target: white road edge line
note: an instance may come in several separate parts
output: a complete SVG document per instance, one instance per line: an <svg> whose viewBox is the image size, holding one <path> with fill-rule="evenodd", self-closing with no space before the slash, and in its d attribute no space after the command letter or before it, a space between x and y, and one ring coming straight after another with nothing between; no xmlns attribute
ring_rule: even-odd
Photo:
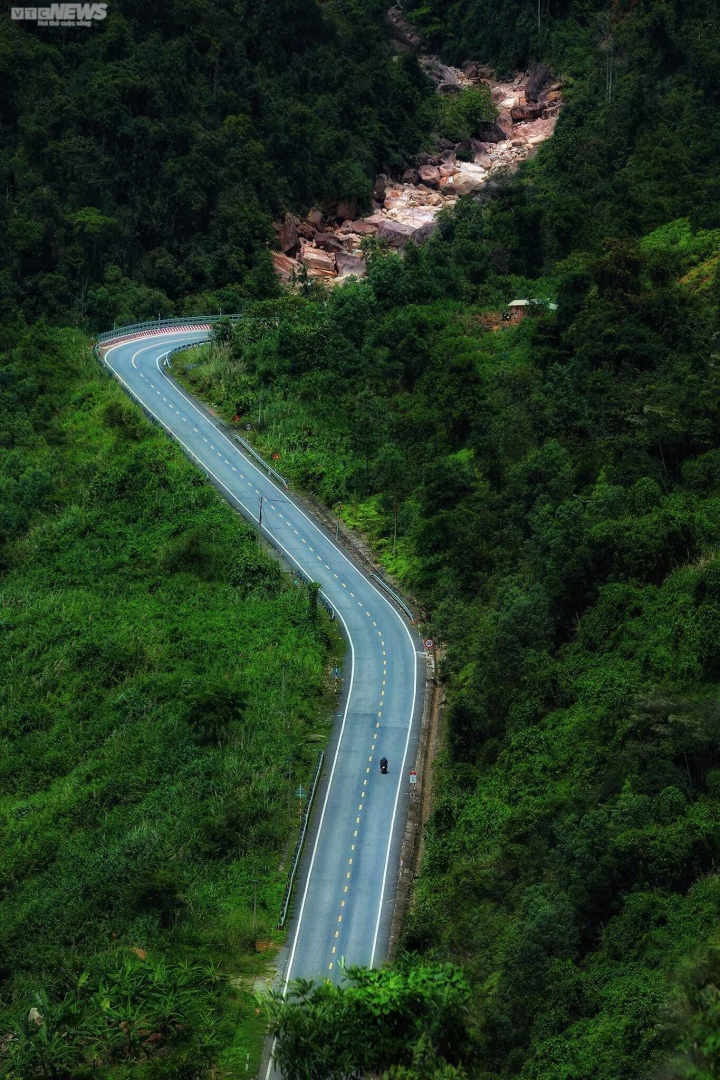
<svg viewBox="0 0 720 1080"><path fill-rule="evenodd" d="M402 766L399 772L391 821L374 935L370 966L374 963L388 875L390 853L392 845L402 780L405 769L417 698L418 665L416 659L413 665L413 694ZM409 629L400 614L379 590L368 580L330 537L325 535L319 527L294 500L290 499L294 507L320 537L330 545L353 572L358 574L377 595L399 621L410 642L415 655L416 647ZM141 402L142 406L176 439L205 472L210 473L220 486L252 516L250 509L240 500L148 406ZM252 464L220 429L216 426L174 382L170 384L197 413L243 458L247 465ZM323 820L351 697L349 691L342 726L313 853L313 862L317 849ZM309 870L301 910L298 917L295 938L291 955L286 969L285 990L290 979L292 962L295 953L310 876ZM134 391L107 360L107 356L116 349L128 344L125 340L106 349L104 360L132 397L136 398ZM291 561L301 569L301 565L279 541L275 540L276 544ZM131 358L135 367L134 360L140 353L157 348L157 338L154 343L136 351ZM354 650L348 626L340 613L336 611L346 630L353 654L353 676L354 672ZM281 495L287 499L289 493L282 491L268 476L267 481ZM165 374L160 367L158 355L156 365L161 374ZM207 331L190 331L190 333L201 333L207 336ZM175 331L173 336L179 333L187 334L188 331Z"/></svg>

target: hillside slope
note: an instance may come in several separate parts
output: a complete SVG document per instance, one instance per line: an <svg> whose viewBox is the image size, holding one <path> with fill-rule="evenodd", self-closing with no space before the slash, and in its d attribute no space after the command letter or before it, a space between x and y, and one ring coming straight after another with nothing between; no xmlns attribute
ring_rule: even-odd
<svg viewBox="0 0 720 1080"><path fill-rule="evenodd" d="M366 280L335 291L253 306L249 320L187 376L238 413L263 407L259 438L289 472L370 534L386 567L430 606L431 635L447 645L442 671L448 694L446 746L437 770L438 796L406 932L408 949L461 963L472 978L476 1049L465 1063L472 1076L586 1080L714 1075L720 856L719 628L720 431L718 235L715 7L698 3L676 6L649 2L609 8L609 31L597 5L573 5L556 19L549 49L569 87L555 136L517 176L497 185L491 197L461 200L432 239L403 257L374 251ZM459 8L423 6L437 45L464 31ZM497 329L504 304L519 296L554 301L516 327ZM480 56L469 31L444 59L495 61L489 37ZM500 3L487 18L508 28L516 7ZM485 27L482 3L462 6L463 18ZM609 32L614 39L613 84L606 85Z"/></svg>
<svg viewBox="0 0 720 1080"><path fill-rule="evenodd" d="M332 641L322 621L311 618L308 599L261 549L253 533L97 364L81 334L40 325L29 331L3 331L0 353L0 858L0 974L0 1075L15 1078L83 1076L202 1076L216 1068L244 1070L246 1055L259 1056L262 1031L253 1013L252 984L281 938L275 931L286 879L280 865L295 823L294 787L312 774L320 708L333 713L332 701L323 702Z"/></svg>

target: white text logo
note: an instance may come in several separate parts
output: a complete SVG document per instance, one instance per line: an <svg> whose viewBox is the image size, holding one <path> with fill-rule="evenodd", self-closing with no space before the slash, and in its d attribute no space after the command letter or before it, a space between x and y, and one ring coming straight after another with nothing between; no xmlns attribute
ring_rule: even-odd
<svg viewBox="0 0 720 1080"><path fill-rule="evenodd" d="M11 7L11 19L15 21L30 21L35 22L40 26L90 26L93 21L100 21L106 19L108 3L54 3L49 6L41 7Z"/></svg>

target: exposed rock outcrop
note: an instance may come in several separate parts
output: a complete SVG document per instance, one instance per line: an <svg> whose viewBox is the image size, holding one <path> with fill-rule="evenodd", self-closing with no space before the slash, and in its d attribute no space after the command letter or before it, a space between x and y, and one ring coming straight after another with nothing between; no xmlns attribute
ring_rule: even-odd
<svg viewBox="0 0 720 1080"><path fill-rule="evenodd" d="M287 254L294 252L297 248L298 244L298 229L299 221L289 214L285 220L278 228L278 239L281 251Z"/></svg>
<svg viewBox="0 0 720 1080"><path fill-rule="evenodd" d="M282 281L289 282L301 270L301 263L280 252L272 252L273 265L276 272Z"/></svg>
<svg viewBox="0 0 720 1080"><path fill-rule="evenodd" d="M373 214L357 219L355 200L346 199L324 213L315 207L302 220L289 214L281 224L275 226L281 251L272 253L275 267L283 281L292 281L304 270L310 278L330 283L365 274L367 266L359 251L364 238L375 236L395 251L402 251L409 242L422 242L438 227L438 211L453 205L459 197L477 195L499 170L512 170L535 154L539 145L551 136L562 102L562 88L545 64L537 64L529 74L519 73L511 81L496 81L492 68L472 60L460 68L450 67L429 54L418 58L440 93L454 93L466 86L486 84L499 113L495 120L479 123L473 137L458 144L438 134L433 152L419 154L416 162L394 176L379 172L373 184ZM421 50L420 36L405 21L399 6L387 12L394 46L400 51Z"/></svg>
<svg viewBox="0 0 720 1080"><path fill-rule="evenodd" d="M366 266L365 262L361 257L346 253L336 255L336 263L339 279L344 279L350 276L354 276L359 278L364 276L366 272Z"/></svg>
<svg viewBox="0 0 720 1080"><path fill-rule="evenodd" d="M542 117L546 107L541 103L525 103L527 104L518 105L512 108L510 113L513 123L516 123L535 120Z"/></svg>
<svg viewBox="0 0 720 1080"><path fill-rule="evenodd" d="M537 102L541 91L547 86L554 81L552 74L547 66L542 63L538 63L532 70L525 85L525 96L527 102Z"/></svg>
<svg viewBox="0 0 720 1080"><path fill-rule="evenodd" d="M506 141L508 137L508 133L500 124L497 120L492 121L484 121L478 124L475 134L478 140L488 143L500 143Z"/></svg>

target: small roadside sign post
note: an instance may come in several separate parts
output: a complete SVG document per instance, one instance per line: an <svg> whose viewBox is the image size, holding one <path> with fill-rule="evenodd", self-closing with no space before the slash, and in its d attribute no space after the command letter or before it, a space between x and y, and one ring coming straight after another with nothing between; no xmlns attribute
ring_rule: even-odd
<svg viewBox="0 0 720 1080"><path fill-rule="evenodd" d="M416 790L417 778L417 774L415 770L411 770L409 774L410 792L411 796L415 794Z"/></svg>

